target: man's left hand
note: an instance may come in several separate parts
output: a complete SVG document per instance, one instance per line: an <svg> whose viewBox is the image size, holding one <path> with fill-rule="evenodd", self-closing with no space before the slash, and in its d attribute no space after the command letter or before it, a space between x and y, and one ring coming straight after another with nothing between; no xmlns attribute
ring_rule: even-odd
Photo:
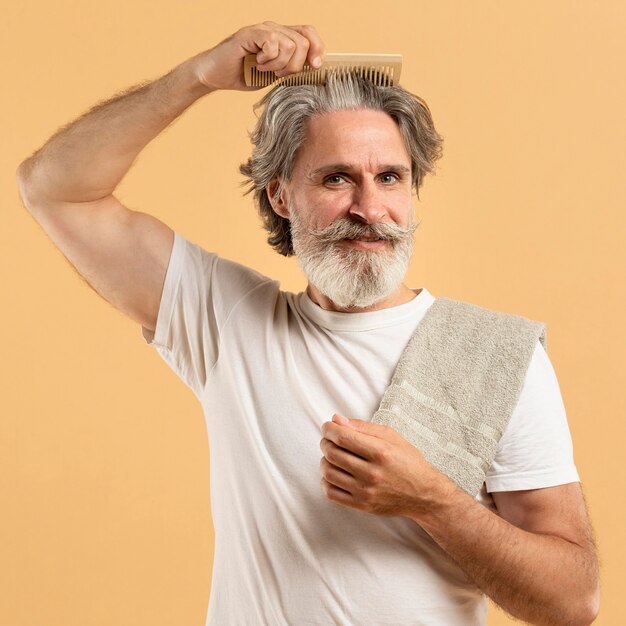
<svg viewBox="0 0 626 626"><path fill-rule="evenodd" d="M334 414L332 420L323 424L321 428L323 437L320 442L320 447L324 455L319 463L322 474L321 485L327 499L342 505L375 515L414 517L437 503L454 484L426 461L421 452L391 427L355 419L350 419Z"/></svg>

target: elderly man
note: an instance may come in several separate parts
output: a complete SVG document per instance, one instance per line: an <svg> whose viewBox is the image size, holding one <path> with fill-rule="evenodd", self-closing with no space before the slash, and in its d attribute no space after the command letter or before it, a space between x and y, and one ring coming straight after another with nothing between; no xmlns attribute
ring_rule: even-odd
<svg viewBox="0 0 626 626"><path fill-rule="evenodd" d="M99 294L142 326L143 335L193 391L204 408L211 447L211 494L215 533L215 560L207 624L483 625L487 596L516 617L538 624L590 624L599 610L597 561L558 385L535 321L521 326L532 334L503 333L503 345L523 346L528 357L516 366L520 387L494 426L489 402L508 386L490 382L479 397L462 391L468 379L494 381L519 355L511 351L498 368L482 360L484 346L471 355L460 349L443 359L439 353L458 337L436 324L446 310L471 317L485 312L402 284L412 251L412 196L441 153L441 142L424 101L399 87L378 87L356 76L330 77L326 86L279 87L267 93L253 138L254 151L241 170L249 179L272 246L283 255L295 254L309 282L305 293L281 292L278 283L250 269L203 250L151 216L125 208L112 194L143 147L197 99L219 89L243 90L243 56L255 52L260 69L284 76L320 63L325 48L314 27L264 23L242 29L211 49L192 57L158 80L133 89L98 106L55 135L17 170L23 203L73 265ZM395 427L373 419L410 338L421 334L419 358L429 357L431 367L406 367L410 376L422 375L422 387L413 393L416 409L399 410ZM423 390L436 379L461 404L443 403ZM479 477L475 492L463 487L463 472ZM466 435L453 441L455 427Z"/></svg>

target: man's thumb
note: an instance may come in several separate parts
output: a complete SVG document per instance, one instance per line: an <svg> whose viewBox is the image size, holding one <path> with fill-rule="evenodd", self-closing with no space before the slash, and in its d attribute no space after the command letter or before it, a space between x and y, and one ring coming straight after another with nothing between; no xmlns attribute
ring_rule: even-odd
<svg viewBox="0 0 626 626"><path fill-rule="evenodd" d="M340 425L345 426L352 428L356 430L355 426L352 424L350 419L344 416L338 414L334 414L332 420L336 423Z"/></svg>
<svg viewBox="0 0 626 626"><path fill-rule="evenodd" d="M333 421L338 424L351 428L359 432L377 437L388 437L389 427L355 418L347 418L338 414L333 414Z"/></svg>

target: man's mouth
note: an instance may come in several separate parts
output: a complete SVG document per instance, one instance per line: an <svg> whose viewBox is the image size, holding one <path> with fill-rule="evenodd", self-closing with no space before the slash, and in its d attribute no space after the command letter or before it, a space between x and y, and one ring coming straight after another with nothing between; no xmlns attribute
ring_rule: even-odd
<svg viewBox="0 0 626 626"><path fill-rule="evenodd" d="M360 237L362 238L352 239L347 238L342 240L344 242L348 245L355 247L366 249L376 249L385 246L386 240L378 238L370 237Z"/></svg>

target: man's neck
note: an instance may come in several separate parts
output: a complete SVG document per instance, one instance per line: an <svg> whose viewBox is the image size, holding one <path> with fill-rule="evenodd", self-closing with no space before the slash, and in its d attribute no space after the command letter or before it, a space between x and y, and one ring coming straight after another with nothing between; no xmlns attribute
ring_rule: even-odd
<svg viewBox="0 0 626 626"><path fill-rule="evenodd" d="M408 302L416 297L421 292L421 288L415 292L410 289L403 284L400 285L397 290L384 299L368 307L362 308L343 308L336 305L331 299L324 295L311 283L308 283L307 292L311 300L325 310L337 312L354 313L370 312L398 306Z"/></svg>

